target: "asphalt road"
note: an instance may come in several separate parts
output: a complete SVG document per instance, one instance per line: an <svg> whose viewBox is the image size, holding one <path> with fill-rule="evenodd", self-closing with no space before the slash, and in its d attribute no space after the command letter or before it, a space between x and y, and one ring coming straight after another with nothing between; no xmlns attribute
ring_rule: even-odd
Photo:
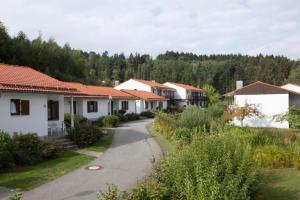
<svg viewBox="0 0 300 200"><path fill-rule="evenodd" d="M69 173L50 182L44 184L34 189L23 194L23 200L94 200L99 190L107 190L107 183L113 183L121 190L128 190L136 184L137 180L141 180L151 171L153 160L158 160L162 153L160 147L148 133L145 126L153 120L143 120L139 121L127 123L116 129L112 145L101 157L91 162L88 166L95 165L101 165L104 169L96 171L90 171L86 169L86 166Z"/></svg>

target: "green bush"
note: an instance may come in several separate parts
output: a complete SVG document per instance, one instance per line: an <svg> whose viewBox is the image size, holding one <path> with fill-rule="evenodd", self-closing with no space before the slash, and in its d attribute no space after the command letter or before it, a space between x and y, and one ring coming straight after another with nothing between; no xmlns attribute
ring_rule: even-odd
<svg viewBox="0 0 300 200"><path fill-rule="evenodd" d="M73 134L71 137L71 139L76 142L76 143L79 147L83 147L94 144L99 141L101 137L103 134L100 128L97 126L87 122L83 122L85 123L78 124L75 128L75 139Z"/></svg>
<svg viewBox="0 0 300 200"><path fill-rule="evenodd" d="M190 142L192 137L192 131L190 129L186 128L177 128L174 132L173 134L174 138L174 139L178 140L182 140L188 142Z"/></svg>
<svg viewBox="0 0 300 200"><path fill-rule="evenodd" d="M252 150L250 145L246 141L235 137L230 133L225 134L218 134L193 138L192 143L179 151L172 154L164 160L161 163L148 180L133 190L129 197L133 196L133 199L172 199L176 200L183 199L213 199L217 200L226 199L240 199L238 200L249 199L252 195L256 188L258 167L256 162L252 158Z"/></svg>
<svg viewBox="0 0 300 200"><path fill-rule="evenodd" d="M200 127L206 129L208 129L210 124L210 119L211 119L208 112L207 113L207 109L201 108L197 106L189 106L181 113L179 118L179 122L182 127L190 128L191 129L196 127Z"/></svg>
<svg viewBox="0 0 300 200"><path fill-rule="evenodd" d="M119 117L114 115L109 115L104 117L103 117L102 121L104 126L107 127L111 127L109 128L114 127L115 127L119 125L120 121Z"/></svg>
<svg viewBox="0 0 300 200"><path fill-rule="evenodd" d="M130 113L125 115L127 117L128 121L130 121L139 120L140 118L141 117L137 114L133 113Z"/></svg>
<svg viewBox="0 0 300 200"><path fill-rule="evenodd" d="M11 139L8 133L5 132L0 130L0 170L3 169L9 168L13 166L14 164L14 160L13 155L11 151Z"/></svg>
<svg viewBox="0 0 300 200"><path fill-rule="evenodd" d="M56 157L62 149L62 147L54 141L48 140L44 141L43 140L42 146L42 150L41 155L43 159L52 159Z"/></svg>
<svg viewBox="0 0 300 200"><path fill-rule="evenodd" d="M154 112L150 111L145 111L141 113L140 116L148 118L154 118L155 115Z"/></svg>
<svg viewBox="0 0 300 200"><path fill-rule="evenodd" d="M38 138L37 134L30 133L24 134L19 134L15 133L12 138L12 143L15 163L19 165L29 165L34 164L41 161L42 159L42 143L40 139Z"/></svg>
<svg viewBox="0 0 300 200"><path fill-rule="evenodd" d="M74 126L79 125L77 124L88 122L88 119L79 115L74 115ZM70 126L71 124L71 115L68 113L66 113L64 117L64 121L67 122L67 126Z"/></svg>
<svg viewBox="0 0 300 200"><path fill-rule="evenodd" d="M30 165L35 164L41 161L46 159L50 159L58 155L59 152L61 148L55 143L51 141L44 141L39 139L37 135L37 134L30 133L24 134L19 134L15 133L13 136L11 141L12 145L12 150L15 164L20 165Z"/></svg>

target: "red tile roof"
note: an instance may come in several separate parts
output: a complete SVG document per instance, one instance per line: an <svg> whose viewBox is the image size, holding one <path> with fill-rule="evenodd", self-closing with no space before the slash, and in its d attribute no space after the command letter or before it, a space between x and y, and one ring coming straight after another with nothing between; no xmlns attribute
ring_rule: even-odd
<svg viewBox="0 0 300 200"><path fill-rule="evenodd" d="M77 89L83 94L81 97L90 97L101 98L109 98L110 95L113 99L136 99L136 98L129 94L115 89L110 87L86 85L79 83L69 82L65 82L71 87L73 87Z"/></svg>
<svg viewBox="0 0 300 200"><path fill-rule="evenodd" d="M166 82L172 84L185 89L188 90L198 92L202 91L202 89L197 88L193 86L188 85L180 83L170 82Z"/></svg>
<svg viewBox="0 0 300 200"><path fill-rule="evenodd" d="M145 80L139 79L131 79L142 83L143 83L154 88L164 89L171 90L176 90L174 89L169 87L162 84L158 83L154 81Z"/></svg>
<svg viewBox="0 0 300 200"><path fill-rule="evenodd" d="M14 91L31 92L48 93L71 94L76 94L79 92L74 88L68 87L66 84L51 77L47 75L37 71L29 67L12 65L4 64L0 64L0 90L5 91Z"/></svg>
<svg viewBox="0 0 300 200"><path fill-rule="evenodd" d="M159 100L164 101L162 100L167 100L167 99L163 97L150 92L143 91L137 90L121 90L121 91L129 94L143 100Z"/></svg>

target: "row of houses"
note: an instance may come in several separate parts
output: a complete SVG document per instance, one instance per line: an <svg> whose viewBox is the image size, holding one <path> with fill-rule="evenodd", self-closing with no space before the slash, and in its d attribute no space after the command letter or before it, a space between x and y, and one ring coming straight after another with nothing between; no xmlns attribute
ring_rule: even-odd
<svg viewBox="0 0 300 200"><path fill-rule="evenodd" d="M75 114L85 117L90 120L96 120L100 117L116 113L121 110L126 113L136 113L138 114L151 109L166 109L171 100L181 106L194 105L203 106L203 95L202 90L195 87L178 83L173 83L169 82L162 84L152 81L136 79L131 79L118 85L114 88L110 87L94 86L71 82L63 82L48 76L29 67L1 64L0 65L0 129L11 133L18 132L27 133L29 132L36 133L41 137L45 137L62 134L64 130L64 113L71 113L71 120Z"/></svg>

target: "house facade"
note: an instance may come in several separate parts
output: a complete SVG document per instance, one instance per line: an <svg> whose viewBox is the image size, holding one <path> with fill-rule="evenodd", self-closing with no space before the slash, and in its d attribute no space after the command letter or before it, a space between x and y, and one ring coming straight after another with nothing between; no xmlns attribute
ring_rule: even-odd
<svg viewBox="0 0 300 200"><path fill-rule="evenodd" d="M259 109L263 116L261 117L247 117L244 121L244 126L255 127L264 127L285 128L289 128L289 123L286 121L276 121L275 116L284 114L288 112L290 106L299 106L294 102L299 102L300 98L300 93L294 91L288 90L284 88L269 84L257 81L257 82L253 83L235 90L224 95L227 96L233 96L233 102L231 106L236 106L238 107L245 106L245 104L253 104ZM240 126L240 122L237 120L233 120L233 124Z"/></svg>
<svg viewBox="0 0 300 200"><path fill-rule="evenodd" d="M175 89L174 99L175 103L182 107L191 105L204 106L204 100L203 91L200 89L189 85L178 83L171 82L167 82L162 85L164 85L169 87Z"/></svg>
<svg viewBox="0 0 300 200"><path fill-rule="evenodd" d="M167 107L167 99L164 97L154 94L153 93L139 90L120 90L138 99L135 100L136 113L139 114L145 111L156 109L166 109Z"/></svg>
<svg viewBox="0 0 300 200"><path fill-rule="evenodd" d="M120 90L138 90L143 91L150 92L157 95L161 96L168 100L173 100L174 98L175 93L175 89L172 88L162 84L158 83L154 81L143 80L139 79L129 79L129 80L122 83L116 86L115 89Z"/></svg>
<svg viewBox="0 0 300 200"><path fill-rule="evenodd" d="M70 86L75 88L84 95L77 96L72 100L70 96L66 96L64 101L65 109L65 113L71 113L72 108L75 115L79 115L93 121L99 119L100 117L116 113L122 110L125 114L130 113L135 113L136 111L135 102L136 98L128 94L118 90L108 87L94 86L88 85L84 85L80 83L66 83ZM72 103L73 101L73 108L71 107Z"/></svg>
<svg viewBox="0 0 300 200"><path fill-rule="evenodd" d="M35 133L40 137L45 137L62 134L64 125L64 94L73 95L77 95L78 91L74 88L70 88L62 82L48 76L28 67L0 64L0 110L1 116L0 125L0 129L6 131L12 135L14 132L23 133Z"/></svg>

